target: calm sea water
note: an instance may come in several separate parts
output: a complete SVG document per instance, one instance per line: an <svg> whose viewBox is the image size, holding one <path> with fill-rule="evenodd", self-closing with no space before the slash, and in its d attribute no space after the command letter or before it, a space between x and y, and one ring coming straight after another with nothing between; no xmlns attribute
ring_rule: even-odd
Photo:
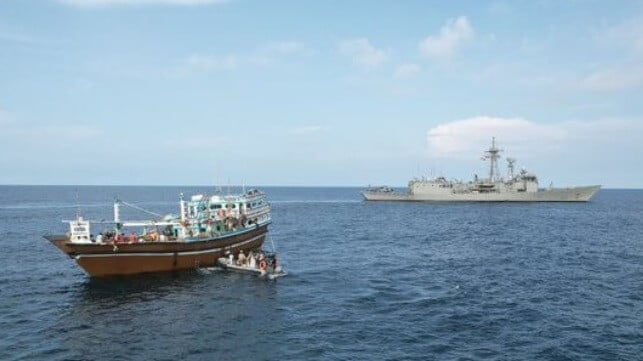
<svg viewBox="0 0 643 361"><path fill-rule="evenodd" d="M356 188L264 188L273 206L273 223L270 233L289 276L274 282L222 271L194 271L92 281L72 262L40 236L47 232L65 232L66 226L60 220L74 218L78 205L86 219L110 219L113 196L161 213L177 211L178 193L212 192L205 187L86 187L0 186L0 311L0 360L642 360L643 351L643 191L603 190L588 204L504 204L363 203ZM145 219L147 215L127 210L123 217Z"/></svg>

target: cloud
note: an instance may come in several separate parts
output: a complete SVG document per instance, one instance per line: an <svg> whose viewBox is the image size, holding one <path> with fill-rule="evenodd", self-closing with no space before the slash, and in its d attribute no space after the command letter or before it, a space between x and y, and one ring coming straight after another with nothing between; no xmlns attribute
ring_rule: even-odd
<svg viewBox="0 0 643 361"><path fill-rule="evenodd" d="M59 0L61 3L72 6L86 8L106 7L113 6L134 6L157 5L186 6L193 6L217 4L226 2L228 0Z"/></svg>
<svg viewBox="0 0 643 361"><path fill-rule="evenodd" d="M585 158L602 153L602 149L624 148L631 152L643 142L643 121L639 119L605 119L590 121L570 121L548 124L541 124L521 118L506 118L483 116L469 118L445 123L432 127L427 133L430 157L444 157L471 158L472 154L476 154L489 147L491 138L495 137L501 148L508 147L512 154L531 154L574 152Z"/></svg>
<svg viewBox="0 0 643 361"><path fill-rule="evenodd" d="M394 77L399 78L409 77L417 74L421 72L421 68L419 65L415 64L402 64L396 69L394 73Z"/></svg>
<svg viewBox="0 0 643 361"><path fill-rule="evenodd" d="M360 38L356 39L345 40L339 43L339 51L343 54L352 58L353 64L361 67L370 68L376 67L386 62L388 58L386 51L375 48L366 38Z"/></svg>
<svg viewBox="0 0 643 361"><path fill-rule="evenodd" d="M260 65L271 65L286 57L301 56L307 56L311 55L315 52L303 43L296 41L277 41L275 42L269 42L257 48L252 54L247 56L248 62Z"/></svg>
<svg viewBox="0 0 643 361"><path fill-rule="evenodd" d="M564 139L568 132L560 126L539 124L520 118L501 118L485 116L478 116L441 124L429 130L427 134L430 153L434 157L463 155L469 157L473 153L479 152L489 146L491 138L496 137L502 144L510 144L523 148L536 148L547 143L552 144Z"/></svg>
<svg viewBox="0 0 643 361"><path fill-rule="evenodd" d="M293 128L288 131L290 134L299 135L303 135L317 133L323 131L324 129L323 127L315 125L311 125L313 126L305 126Z"/></svg>
<svg viewBox="0 0 643 361"><path fill-rule="evenodd" d="M581 90L601 92L611 92L638 88L643 86L643 66L639 65L643 62L643 18L639 17L627 20L615 25L610 25L597 29L594 33L594 39L598 45L605 47L604 52L612 55L608 60L598 64L590 74L577 78L576 83Z"/></svg>
<svg viewBox="0 0 643 361"><path fill-rule="evenodd" d="M196 71L231 70L244 66L251 65L267 66L272 65L288 57L299 56L306 56L312 54L313 50L309 48L303 43L295 41L279 41L275 42L269 42L245 53L221 55L209 54L207 55L195 53L184 59L183 63L189 70Z"/></svg>
<svg viewBox="0 0 643 361"><path fill-rule="evenodd" d="M418 48L421 54L428 58L445 58L450 56L455 53L457 49L461 47L468 42L474 37L474 31L468 20L465 16L461 16L455 19L450 19L441 29L439 34L435 35L430 35L419 43Z"/></svg>
<svg viewBox="0 0 643 361"><path fill-rule="evenodd" d="M226 70L235 69L238 65L238 60L236 56L232 55L221 56L211 55L207 55L193 54L185 60L187 64L190 69L207 71L212 70Z"/></svg>
<svg viewBox="0 0 643 361"><path fill-rule="evenodd" d="M643 84L643 67L627 68L629 67L619 67L598 71L591 74L584 78L581 83L581 87L586 90L595 91L602 91L606 92L624 90L641 87Z"/></svg>

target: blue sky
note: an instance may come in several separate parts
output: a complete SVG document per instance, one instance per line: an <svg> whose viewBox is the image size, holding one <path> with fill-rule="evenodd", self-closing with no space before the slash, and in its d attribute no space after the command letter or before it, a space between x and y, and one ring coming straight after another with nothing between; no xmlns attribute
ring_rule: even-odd
<svg viewBox="0 0 643 361"><path fill-rule="evenodd" d="M642 188L643 180L643 2L567 1L456 2L432 1L62 0L3 0L0 9L0 184L65 184L202 185L220 183L271 185L403 185L416 174L468 179L488 169L479 157L494 135L506 155L519 159L517 164L537 174L543 185L561 186L595 184L616 188Z"/></svg>

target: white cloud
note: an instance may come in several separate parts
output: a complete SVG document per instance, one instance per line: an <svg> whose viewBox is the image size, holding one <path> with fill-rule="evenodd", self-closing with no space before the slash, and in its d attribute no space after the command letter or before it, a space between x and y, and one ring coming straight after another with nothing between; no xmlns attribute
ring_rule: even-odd
<svg viewBox="0 0 643 361"><path fill-rule="evenodd" d="M312 55L314 51L301 42L295 41L278 41L274 42L269 42L257 48L254 53L248 56L247 57L248 62L260 65L271 65L287 57L302 56L307 56Z"/></svg>
<svg viewBox="0 0 643 361"><path fill-rule="evenodd" d="M301 135L317 133L323 130L324 128L320 126L314 125L310 126L305 126L293 128L289 130L289 133L292 134L297 135Z"/></svg>
<svg viewBox="0 0 643 361"><path fill-rule="evenodd" d="M592 91L607 92L631 89L643 86L643 66L639 65L643 62L643 18L639 17L625 21L619 24L601 28L595 32L595 39L598 45L604 46L611 55L608 61L598 65L592 73L576 81L581 89Z"/></svg>
<svg viewBox="0 0 643 361"><path fill-rule="evenodd" d="M232 55L221 56L209 55L204 55L194 54L187 58L186 62L189 68L196 70L226 70L235 69L238 65L238 60L236 56Z"/></svg>
<svg viewBox="0 0 643 361"><path fill-rule="evenodd" d="M485 116L479 116L442 124L430 129L427 134L430 154L435 157L461 155L469 157L474 154L489 146L491 138L494 137L503 144L511 144L521 147L536 148L544 144L560 141L565 138L567 131L559 126L537 124L521 118L501 118Z"/></svg>
<svg viewBox="0 0 643 361"><path fill-rule="evenodd" d="M639 87L643 85L643 68L635 68L622 67L618 68L614 68L598 71L591 74L582 80L581 87L587 90L596 91L614 91L630 89Z"/></svg>
<svg viewBox="0 0 643 361"><path fill-rule="evenodd" d="M61 3L73 6L87 8L98 7L121 6L133 6L156 5L190 6L217 4L225 2L228 0L59 0Z"/></svg>
<svg viewBox="0 0 643 361"><path fill-rule="evenodd" d="M601 153L604 149L619 147L634 150L643 142L643 122L639 119L608 119L589 121L570 121L548 124L541 124L521 118L506 118L483 116L469 118L445 123L432 127L427 133L430 156L435 157L449 157L470 158L474 155L489 147L491 138L495 136L500 148L508 147L512 155L521 154L526 155L550 152L558 155L564 152L576 152L586 158L592 155Z"/></svg>
<svg viewBox="0 0 643 361"><path fill-rule="evenodd" d="M421 72L421 68L419 65L415 64L402 64L395 70L394 75L396 78L400 78L409 77L417 74Z"/></svg>
<svg viewBox="0 0 643 361"><path fill-rule="evenodd" d="M205 71L218 70L230 70L249 65L253 65L266 66L274 64L287 57L300 56L306 56L312 54L313 50L309 48L303 43L295 41L278 41L276 42L270 42L257 47L253 50L246 53L221 55L212 55L194 54L188 57L183 61L189 70Z"/></svg>
<svg viewBox="0 0 643 361"><path fill-rule="evenodd" d="M481 169L481 164L477 159L490 145L491 137L495 135L498 148L504 150L501 156L518 158L518 167L526 166L540 176L543 185L556 180L557 186L566 185L599 184L622 187L640 187L640 180L643 175L639 168L625 165L634 165L640 163L641 145L643 141L643 118L616 118L587 121L565 121L556 123L542 124L519 118L504 118L480 116L436 125L427 132L429 157L438 168L438 172L453 177L469 178L471 169Z"/></svg>
<svg viewBox="0 0 643 361"><path fill-rule="evenodd" d="M366 38L364 38L345 40L339 43L339 48L340 52L345 55L351 57L354 65L370 68L376 67L382 64L388 60L388 56L385 50L375 48Z"/></svg>
<svg viewBox="0 0 643 361"><path fill-rule="evenodd" d="M451 56L459 48L474 38L474 31L468 20L465 16L461 16L456 19L450 19L441 29L439 34L435 35L430 35L419 43L418 48L421 54L428 58L442 58Z"/></svg>

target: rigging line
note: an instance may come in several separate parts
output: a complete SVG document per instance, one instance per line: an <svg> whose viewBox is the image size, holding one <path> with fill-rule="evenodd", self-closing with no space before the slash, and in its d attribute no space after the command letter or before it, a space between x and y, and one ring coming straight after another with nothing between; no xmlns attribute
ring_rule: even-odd
<svg viewBox="0 0 643 361"><path fill-rule="evenodd" d="M276 253L276 248L272 238L271 235L268 235L268 237L271 243L273 252L274 253L276 254L277 252Z"/></svg>
<svg viewBox="0 0 643 361"><path fill-rule="evenodd" d="M128 203L124 201L120 201L120 203L121 203L132 208L136 209L149 214L152 215L159 217L163 217L163 215L153 212L147 210L135 205Z"/></svg>

